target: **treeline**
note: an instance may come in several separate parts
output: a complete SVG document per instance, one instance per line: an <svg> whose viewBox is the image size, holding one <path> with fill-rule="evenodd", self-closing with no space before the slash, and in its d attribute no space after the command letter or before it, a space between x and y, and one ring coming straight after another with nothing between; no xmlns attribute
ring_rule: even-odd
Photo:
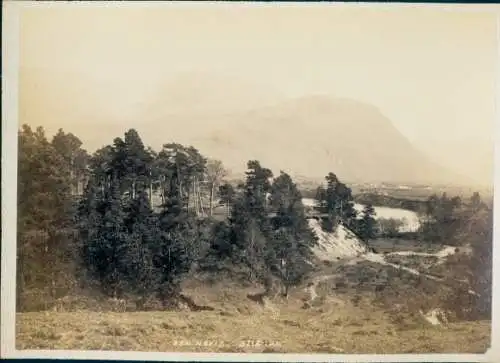
<svg viewBox="0 0 500 363"><path fill-rule="evenodd" d="M197 272L238 274L246 281L261 282L268 291L277 280L284 294L311 273L313 256L311 249L317 242L308 224L301 194L290 176L282 172L276 176L256 160L248 161L245 180L234 186L224 180L226 172L221 162L205 158L195 147L172 143L165 144L158 152L144 145L138 133L132 129L91 155L83 149L81 141L74 135L61 130L49 141L42 128L32 129L25 124L19 131L17 266L18 309L22 311L49 308L56 299L79 292L94 292L111 297L134 297L140 310L151 296L167 307L174 302L180 292L180 283L189 273ZM469 202L443 195L430 197L426 204L419 238L438 244L470 244L475 252L463 268L470 272L483 297L491 296L492 212L475 193ZM325 177L325 184L316 190L317 206L314 211L327 231L334 231L337 225L343 224L368 243L379 235L374 209L369 202L359 216L356 212L352 192L333 172ZM485 307L492 302L486 298Z"/></svg>
<svg viewBox="0 0 500 363"><path fill-rule="evenodd" d="M19 309L25 309L29 303L35 307L43 307L48 298L62 294L77 286L73 272L75 268L75 249L79 242L77 237L75 219L76 205L72 196L77 194L84 184L87 177L88 154L81 147L81 142L73 135L59 131L49 143L42 128L32 129L24 124L18 134L18 197L17 220L17 304Z"/></svg>
<svg viewBox="0 0 500 363"><path fill-rule="evenodd" d="M392 208L399 208L413 211L419 213L425 208L425 201L407 199L399 198L394 197L380 194L372 193L362 193L364 194L359 194L354 197L355 201L360 204L368 204Z"/></svg>
<svg viewBox="0 0 500 363"><path fill-rule="evenodd" d="M123 137L89 155L76 136L59 131L50 142L41 127L34 131L25 124L19 132L18 285L18 308L26 311L33 302L51 301L79 289L90 289L112 297L137 296L139 306L153 294L167 306L178 294L180 281L192 268L215 271L227 264L240 267L248 280L262 282L268 288L274 278L281 282L283 294L287 295L289 287L301 281L311 270L312 246L317 242L307 223L300 193L290 176L282 172L277 178L257 161L249 161L245 181L235 188L223 181L224 169L221 163L204 157L193 147L173 143L164 145L159 152L145 146L135 130L128 130ZM215 198L224 204L226 218L218 220L212 217ZM160 197L159 207L153 208L154 196ZM209 198L208 206L203 203Z"/></svg>
<svg viewBox="0 0 500 363"><path fill-rule="evenodd" d="M424 239L429 242L447 244L463 244L461 240L457 238L457 232L477 215L491 212L491 209L482 201L478 192L474 192L469 200L462 200L459 196L449 197L445 192L440 196L434 195L430 196L425 204L425 208L421 214L421 219L422 225L421 232Z"/></svg>

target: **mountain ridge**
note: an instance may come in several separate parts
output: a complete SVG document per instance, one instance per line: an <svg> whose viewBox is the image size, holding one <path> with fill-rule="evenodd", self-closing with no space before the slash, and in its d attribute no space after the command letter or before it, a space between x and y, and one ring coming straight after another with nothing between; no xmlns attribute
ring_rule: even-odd
<svg viewBox="0 0 500 363"><path fill-rule="evenodd" d="M453 183L461 180L466 184L470 183L467 179L434 163L411 144L375 106L352 100L336 99L315 96L293 99L275 105L219 117L216 122L212 122L209 117L190 121L193 125L207 123L215 126L202 134L188 138L201 150L221 159L231 168L242 170L246 167L242 160L257 159L274 171L283 170L292 174L307 175L315 179L320 178L330 171L335 171L341 178L359 182L437 183ZM233 155L237 156L238 160L231 160ZM307 165L314 165L314 168L308 168Z"/></svg>
<svg viewBox="0 0 500 363"><path fill-rule="evenodd" d="M48 128L48 133L55 133L59 127L78 136L90 152L112 142L113 138L122 134L130 127L136 128L146 144L158 150L164 143L176 142L194 145L205 155L222 160L226 167L236 173L244 172L247 160L256 159L276 173L282 170L294 175L306 175L312 179L319 180L332 170L343 180L354 182L442 183L472 184L471 180L436 164L414 146L375 105L351 99L319 94L292 98L267 96L252 96L259 90L226 78L211 80L209 74L199 79L201 84L189 83L176 95L176 85L184 79L182 75L164 86L148 87L139 100L133 96L142 93L137 90L123 90L126 80L88 79L77 74L60 72L53 75L39 70L23 69L20 75L20 104L19 121L34 126L41 125ZM101 98L118 87L121 91L115 95L118 103L112 104ZM172 101L182 98L184 103L176 109L171 109ZM224 101L229 93L235 93L225 110ZM125 116L120 114L120 102L125 102ZM198 107L189 107L196 99L200 101ZM192 86L196 92L191 103L190 98ZM232 84L227 88L216 80ZM158 95L149 99L144 94ZM212 101L219 104L208 108ZM248 100L248 107L241 110Z"/></svg>

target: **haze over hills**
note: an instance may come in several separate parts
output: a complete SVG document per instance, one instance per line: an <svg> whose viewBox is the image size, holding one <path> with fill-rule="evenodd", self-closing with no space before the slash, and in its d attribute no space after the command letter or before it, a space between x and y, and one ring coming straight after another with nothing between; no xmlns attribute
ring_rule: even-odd
<svg viewBox="0 0 500 363"><path fill-rule="evenodd" d="M468 183L466 178L435 164L415 148L376 107L356 101L322 96L313 96L284 101L272 106L264 107L245 112L218 116L216 120L209 117L191 118L190 135L183 135L202 150L217 158L222 159L228 167L236 171L242 169L241 160L257 159L276 172L281 169L294 174L298 174L317 179L322 178L328 171L333 170L343 179L355 182L379 182L386 181L406 183ZM206 128L200 125L211 125Z"/></svg>
<svg viewBox="0 0 500 363"><path fill-rule="evenodd" d="M43 68L21 67L19 74L19 124L26 123L33 125L43 125L49 133L54 133L61 127L78 135L84 142L87 149L92 151L106 144L129 128L133 127L141 130L146 140L152 131L143 129L146 123L150 127L156 127L153 133L161 135L160 144L176 140L181 142L194 131L189 125L201 116L210 118L212 122L216 122L221 114L232 113L274 103L284 99L278 92L228 77L202 72L191 72L181 73L172 78L152 80L143 78L140 74L98 76L90 74L71 71L52 71Z"/></svg>
<svg viewBox="0 0 500 363"><path fill-rule="evenodd" d="M273 104L285 98L279 91L260 85L256 82L243 81L232 77L219 74L215 75L209 72L192 71L180 73L168 80L156 85L155 94L147 103L146 109L142 111L150 117L157 115L160 119L167 115L186 116L213 114L218 115L239 112Z"/></svg>
<svg viewBox="0 0 500 363"><path fill-rule="evenodd" d="M163 143L174 142L192 144L205 155L222 160L233 173L243 173L248 159L257 159L277 173L281 170L320 181L329 171L334 171L341 179L352 182L390 182L409 183L470 184L471 180L435 163L414 147L375 106L353 100L320 95L286 99L277 93L228 78L199 73L182 75L168 82L150 83L146 93L143 89L133 93L139 78L94 79L80 75L43 72L30 69L22 71L20 79L20 123L45 126L51 134L60 127L79 136L89 151L93 151L120 135L128 128L133 127L139 131L145 143L159 149ZM113 108L113 103L104 101L105 94L130 101L126 110Z"/></svg>

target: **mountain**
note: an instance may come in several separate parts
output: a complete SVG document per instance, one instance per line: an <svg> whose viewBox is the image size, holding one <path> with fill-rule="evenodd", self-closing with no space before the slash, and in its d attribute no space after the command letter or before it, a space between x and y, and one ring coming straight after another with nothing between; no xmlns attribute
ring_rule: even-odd
<svg viewBox="0 0 500 363"><path fill-rule="evenodd" d="M26 123L34 127L41 125L45 127L48 134L53 134L61 127L77 135L81 138L88 150L93 151L110 142L129 128L137 128L146 139L157 136L161 138L157 146L173 140L179 141L183 140L199 127L200 118L207 117L216 122L221 114L239 112L283 100L281 93L233 77L203 72L191 72L179 73L172 77L153 80L145 78L140 74L128 74L121 77L110 75L98 75L67 70L54 71L42 68L21 67L19 73L19 124Z"/></svg>
<svg viewBox="0 0 500 363"><path fill-rule="evenodd" d="M376 107L352 100L320 96L313 96L289 100L270 106L258 108L250 111L216 116L195 116L182 119L183 130L175 133L185 142L192 143L204 153L222 160L231 169L236 172L244 171L246 160L256 159L276 173L280 170L314 179L320 180L330 171L335 172L341 179L353 182L439 183L468 182L465 178L436 164L415 148ZM155 143L160 143L159 138L152 136ZM156 122L153 128L161 128Z"/></svg>
<svg viewBox="0 0 500 363"><path fill-rule="evenodd" d="M20 104L19 121L33 126L44 125L50 135L60 127L77 135L90 152L110 142L129 128L136 128L147 144L159 149L162 144L173 141L193 145L206 155L221 160L236 175L244 173L248 159L258 159L277 174L281 170L315 180L322 180L328 172L333 171L343 180L350 182L448 183L469 183L467 179L437 165L413 146L376 107L358 101L324 96L311 96L294 99L287 99L273 91L260 88L230 77L219 77L204 73L182 74L168 80L143 80L138 74L120 78L92 77L77 73L52 72L34 69L21 69L19 88Z"/></svg>

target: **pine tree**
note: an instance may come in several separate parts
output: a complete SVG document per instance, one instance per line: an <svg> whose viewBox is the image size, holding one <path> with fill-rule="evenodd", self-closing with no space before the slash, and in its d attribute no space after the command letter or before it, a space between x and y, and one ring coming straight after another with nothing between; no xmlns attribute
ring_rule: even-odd
<svg viewBox="0 0 500 363"><path fill-rule="evenodd" d="M168 198L175 198L180 204L181 208L189 208L190 204L194 204L191 194L193 190L194 185L203 179L205 172L206 160L195 147L188 147L174 143L164 144L162 149L158 154L154 163L156 172L159 176L159 185L162 192L163 204L167 202Z"/></svg>
<svg viewBox="0 0 500 363"><path fill-rule="evenodd" d="M110 145L104 147L97 150L90 158L89 163L90 174L89 178L94 178L94 181L99 190L100 195L103 199L106 190L110 187L111 176L117 172L117 171L113 169L113 161L114 151L112 146Z"/></svg>
<svg viewBox="0 0 500 363"><path fill-rule="evenodd" d="M323 215L323 229L331 232L335 230L340 221L350 228L355 228L356 220L356 212L354 207L351 189L341 182L334 173L330 172L325 178L327 183L326 188L322 187L319 187L316 194L316 198L318 202L317 210Z"/></svg>
<svg viewBox="0 0 500 363"><path fill-rule="evenodd" d="M366 242L376 237L376 219L374 218L376 214L374 209L371 204L367 204L364 208L362 213L363 213L361 220L359 222L358 233L362 240Z"/></svg>
<svg viewBox="0 0 500 363"><path fill-rule="evenodd" d="M88 174L88 166L89 156L85 150L81 148L82 142L76 136L71 133L66 133L61 129L59 129L57 134L53 138L51 144L64 160L66 169L70 180L70 189L71 195L80 195L83 190Z"/></svg>
<svg viewBox="0 0 500 363"><path fill-rule="evenodd" d="M130 199L135 199L139 192L149 190L152 174L152 170L153 156L145 146L136 130L130 129L124 134L124 139L118 138L114 140L111 165L114 173L120 182L120 189L122 193L127 192Z"/></svg>
<svg viewBox="0 0 500 363"><path fill-rule="evenodd" d="M241 264L246 262L245 251L247 247L246 240L247 242L247 233L252 217L246 205L244 195L240 195L234 199L229 219L230 231L230 240L232 247L232 261L236 264Z"/></svg>
<svg viewBox="0 0 500 363"><path fill-rule="evenodd" d="M266 247L267 241L270 236L271 228L268 217L267 198L267 194L271 189L270 179L272 178L272 172L268 169L262 167L258 161L253 160L247 163L247 175L245 183L241 187L241 193L234 200L230 219L231 233L231 242L234 247L233 260L235 264L244 263L250 270L250 279L260 279L264 277Z"/></svg>
<svg viewBox="0 0 500 363"><path fill-rule="evenodd" d="M97 181L97 176L90 179L84 191L83 196L80 202L77 217L77 225L79 237L79 248L81 261L85 278L82 282L92 287L100 287L100 285L95 286L96 278L99 283L102 276L101 271L107 262L105 255L101 252L102 243L100 234L103 229L102 223L103 219L103 197Z"/></svg>
<svg viewBox="0 0 500 363"><path fill-rule="evenodd" d="M169 150L165 144L163 151L159 154L159 158L163 161L162 172L166 174L167 183L165 190L165 203L159 217L159 230L157 241L152 250L154 267L158 277L157 289L158 295L165 303L178 295L179 284L182 277L191 267L196 258L199 250L198 227L193 216L187 208L188 203L187 196L181 188L191 179L194 167L190 165L185 153L186 149L181 149L179 145L174 144L174 150Z"/></svg>
<svg viewBox="0 0 500 363"><path fill-rule="evenodd" d="M343 224L349 228L354 228L357 221L357 214L354 208L352 193L351 189L347 187L344 183L340 182L336 186L335 193L337 196L338 203L337 204L337 210L336 214L338 215L340 220Z"/></svg>
<svg viewBox="0 0 500 363"><path fill-rule="evenodd" d="M252 242L254 235L259 236L261 233L264 240L267 236L270 229L268 216L267 199L268 194L271 190L271 183L270 181L273 176L271 170L261 166L259 161L252 160L247 163L246 181L244 187L243 200L244 208L250 216L250 221L255 222L250 229Z"/></svg>
<svg viewBox="0 0 500 363"><path fill-rule="evenodd" d="M284 296L288 295L289 288L303 280L311 270L310 262L312 258L311 247L315 244L316 240L307 223L301 194L288 174L281 172L280 176L274 180L272 187L271 200L271 204L276 210L276 215L273 219L272 223L273 229L273 236L268 247L271 251L266 254L268 267L270 271L278 276L282 282L284 289Z"/></svg>
<svg viewBox="0 0 500 363"><path fill-rule="evenodd" d="M57 230L68 221L68 211L71 206L69 183L69 175L64 167L64 160L46 138L44 130L40 126L34 133L28 125L24 125L18 136L19 154L18 209L20 230L27 229L40 229L46 231L52 228Z"/></svg>
<svg viewBox="0 0 500 363"><path fill-rule="evenodd" d="M212 254L215 258L214 262L219 261L223 259L230 258L233 254L233 246L230 241L231 237L231 230L229 225L225 222L218 222L213 226L211 236L212 236L212 240L210 248Z"/></svg>
<svg viewBox="0 0 500 363"><path fill-rule="evenodd" d="M259 161L252 160L247 163L247 168L244 195L246 206L251 215L264 224L267 219L267 194L271 189L271 185L270 180L273 176L271 170L261 166Z"/></svg>
<svg viewBox="0 0 500 363"><path fill-rule="evenodd" d="M153 259L153 264L158 278L157 291L158 295L164 303L168 303L169 300L176 297L179 291L179 285L181 277L190 270L193 260L193 244L196 243L196 235L193 223L188 217L187 213L179 205L178 207L164 210L160 216L158 238L152 249Z"/></svg>
<svg viewBox="0 0 500 363"><path fill-rule="evenodd" d="M267 273L265 260L267 252L267 237L259 226L260 224L258 220L254 219L249 219L244 232L243 240L245 245L244 253L246 265L251 269L249 278L251 281L255 279L261 280L266 277Z"/></svg>
<svg viewBox="0 0 500 363"><path fill-rule="evenodd" d="M71 252L73 241L65 237L72 236L68 231L72 217L72 202L70 194L70 177L63 158L47 139L43 128L39 127L34 131L27 125L23 125L18 135L19 158L18 163L18 223L17 227L18 249L18 290L21 295L26 289L33 287L44 288L49 287L51 298L55 298L58 285L68 284L67 272L63 267L65 256ZM20 297L18 302L23 309L24 300Z"/></svg>
<svg viewBox="0 0 500 363"><path fill-rule="evenodd" d="M127 217L125 221L129 236L129 245L127 246L125 259L127 267L126 276L130 291L139 296L139 307L142 308L147 297L158 287L159 281L159 277L154 266L153 261L154 256L153 251L159 232L157 217L153 213L151 207L148 193L145 191L141 191L136 199L132 201L127 213Z"/></svg>
<svg viewBox="0 0 500 363"><path fill-rule="evenodd" d="M130 240L130 236L126 228L125 221L125 214L119 180L114 178L103 202L103 211L102 224L99 233L99 243L96 251L98 255L100 264L98 268L101 284L105 291L109 293L114 297L120 297L126 289L125 284L125 277L128 269L126 257L127 250Z"/></svg>
<svg viewBox="0 0 500 363"><path fill-rule="evenodd" d="M324 209L323 213L327 214L323 224L323 228L327 231L332 232L336 227L338 223L339 219L338 213L339 209L338 202L337 190L338 180L337 176L333 173L329 173L325 178L327 182L327 187L325 191L325 196Z"/></svg>

